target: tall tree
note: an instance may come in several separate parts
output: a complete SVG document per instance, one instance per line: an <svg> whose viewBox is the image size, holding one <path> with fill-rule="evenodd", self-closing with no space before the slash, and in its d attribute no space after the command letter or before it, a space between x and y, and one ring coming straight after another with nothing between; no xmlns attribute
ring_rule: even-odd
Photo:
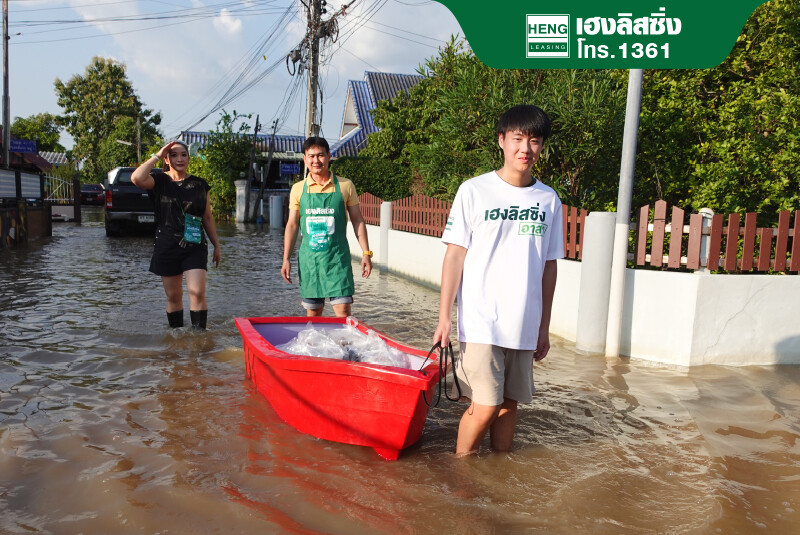
<svg viewBox="0 0 800 535"><path fill-rule="evenodd" d="M236 210L236 191L234 182L244 176L248 170L250 149L252 142L252 136L246 136L251 127L242 120L250 118L250 115L239 114L234 110L232 114L223 110L214 130L210 132L198 155L191 158L188 172L203 178L212 186L210 193L215 217L227 218Z"/></svg>
<svg viewBox="0 0 800 535"><path fill-rule="evenodd" d="M58 120L73 137L75 141L73 150L76 157L83 160L83 172L86 180L99 181L107 171L99 161L101 147L115 131L118 127L118 122L126 118L135 122L138 118L143 129L156 132L161 120L161 115L145 108L126 76L125 65L111 59L95 57L82 75L75 75L65 83L58 79L54 83L58 101L64 112Z"/></svg>
<svg viewBox="0 0 800 535"><path fill-rule="evenodd" d="M57 117L49 113L41 113L24 118L20 117L16 117L10 127L11 134L20 139L35 140L39 151L49 151L64 152L66 149L59 143L61 128L57 121Z"/></svg>
<svg viewBox="0 0 800 535"><path fill-rule="evenodd" d="M100 142L96 160L99 168L106 171L118 166L138 166L140 154L142 159L146 159L152 151L148 152L147 147L156 144L159 148L163 145L160 135L153 125L149 123L137 125L136 120L128 116L119 116L113 123L111 133Z"/></svg>
<svg viewBox="0 0 800 535"><path fill-rule="evenodd" d="M645 70L633 197L633 208L661 199L696 210L706 206L723 213L759 212L759 225L773 224L779 210L797 210L800 203L800 2L789 0L773 0L760 5L750 17L727 59L715 68L700 70ZM450 199L463 179L500 164L492 127L500 111L521 101L540 105L554 120L553 134L534 172L558 191L564 202L595 210L615 209L627 84L626 71L582 70L497 71L481 64L472 53L454 40L421 68L427 77L406 96L379 103L374 113L375 124L384 130L370 135L368 147L360 154L391 160L395 165L405 166L413 176L424 183L426 193Z"/></svg>
<svg viewBox="0 0 800 535"><path fill-rule="evenodd" d="M452 200L459 185L466 179L502 166L495 130L496 120L511 106L524 103L537 104L549 114L554 124L554 131L534 172L546 183L554 187L566 203L582 203L602 197L601 193L618 173L624 105L625 89L608 71L516 70L498 70L485 66L461 41L451 40L436 57L429 59L418 71L427 76L406 95L401 94L391 102L381 101L373 114L375 124L382 130L369 136L367 148L359 155L390 159L400 166L406 166L426 194Z"/></svg>
<svg viewBox="0 0 800 535"><path fill-rule="evenodd" d="M643 204L657 198L696 209L706 206L720 212L760 212L760 224L771 224L779 210L794 210L800 207L800 53L800 3L788 0L773 0L758 7L751 16L726 60L714 69L697 70L647 71L643 87L640 150L637 160L635 199Z"/></svg>

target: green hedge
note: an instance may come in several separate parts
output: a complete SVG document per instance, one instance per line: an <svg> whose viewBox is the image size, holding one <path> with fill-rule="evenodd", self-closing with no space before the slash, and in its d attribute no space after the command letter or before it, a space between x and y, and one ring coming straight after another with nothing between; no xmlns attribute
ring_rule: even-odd
<svg viewBox="0 0 800 535"><path fill-rule="evenodd" d="M391 201L412 195L410 189L411 179L408 170L401 167L386 159L367 157L341 157L331 163L331 169L338 175L350 179L354 184L359 194L368 192L386 201Z"/></svg>

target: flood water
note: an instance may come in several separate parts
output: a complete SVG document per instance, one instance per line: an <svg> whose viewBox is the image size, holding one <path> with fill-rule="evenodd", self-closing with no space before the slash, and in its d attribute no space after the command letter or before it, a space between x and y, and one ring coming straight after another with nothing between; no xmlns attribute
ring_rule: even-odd
<svg viewBox="0 0 800 535"><path fill-rule="evenodd" d="M430 412L421 440L393 462L384 461L371 449L323 441L299 433L282 422L245 377L242 348L234 316L302 315L297 289L279 278L282 232L221 224L222 265L208 272L209 331L168 330L160 280L147 271L152 241L141 237L106 239L100 216L88 214L83 225L55 224L53 237L0 256L0 533L107 534L142 533L379 534L660 533L798 533L800 526L800 367L669 369L640 362L580 354L571 343L556 338L549 357L535 369L538 392L531 406L522 406L514 452L457 459L452 455L462 405L446 402ZM427 349L436 322L439 293L377 270L368 281L357 280L354 313L360 320L409 345Z"/></svg>

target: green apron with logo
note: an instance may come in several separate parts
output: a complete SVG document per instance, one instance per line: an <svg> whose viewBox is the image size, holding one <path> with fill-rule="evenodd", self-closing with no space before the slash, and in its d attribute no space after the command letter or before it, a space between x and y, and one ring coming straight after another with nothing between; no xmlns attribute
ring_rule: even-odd
<svg viewBox="0 0 800 535"><path fill-rule="evenodd" d="M299 250L299 267L300 295L304 298L323 298L354 295L354 282L351 264L351 257L346 234L347 219L345 202L340 190L338 179L332 173L333 193L308 193L308 178L304 181L303 190L299 201L300 223L303 240Z"/></svg>

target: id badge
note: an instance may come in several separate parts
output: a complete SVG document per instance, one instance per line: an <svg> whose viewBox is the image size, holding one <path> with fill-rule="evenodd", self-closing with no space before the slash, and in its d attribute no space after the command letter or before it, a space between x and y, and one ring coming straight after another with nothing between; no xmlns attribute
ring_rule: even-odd
<svg viewBox="0 0 800 535"><path fill-rule="evenodd" d="M328 250L330 246L330 238L333 234L335 229L335 219L331 216L306 217L306 228L310 251L319 252Z"/></svg>
<svg viewBox="0 0 800 535"><path fill-rule="evenodd" d="M184 231L183 240L187 243L200 244L202 241L202 218L189 214L184 214Z"/></svg>

